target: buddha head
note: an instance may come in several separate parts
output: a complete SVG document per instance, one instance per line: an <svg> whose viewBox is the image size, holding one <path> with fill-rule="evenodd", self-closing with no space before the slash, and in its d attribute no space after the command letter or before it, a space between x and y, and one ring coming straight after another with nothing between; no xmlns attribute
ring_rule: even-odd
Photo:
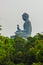
<svg viewBox="0 0 43 65"><path fill-rule="evenodd" d="M27 21L29 17L30 16L26 13L23 13L22 18L24 21Z"/></svg>

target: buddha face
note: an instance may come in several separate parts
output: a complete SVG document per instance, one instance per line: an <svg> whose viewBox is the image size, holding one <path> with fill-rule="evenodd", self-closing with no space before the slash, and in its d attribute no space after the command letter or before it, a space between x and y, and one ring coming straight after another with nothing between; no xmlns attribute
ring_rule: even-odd
<svg viewBox="0 0 43 65"><path fill-rule="evenodd" d="M26 21L28 20L29 16L27 13L24 13L22 16L23 20Z"/></svg>

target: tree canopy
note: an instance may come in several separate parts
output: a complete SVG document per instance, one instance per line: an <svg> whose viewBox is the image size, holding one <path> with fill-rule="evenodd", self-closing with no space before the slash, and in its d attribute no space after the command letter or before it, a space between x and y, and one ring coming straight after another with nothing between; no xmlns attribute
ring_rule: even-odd
<svg viewBox="0 0 43 65"><path fill-rule="evenodd" d="M13 39L6 37L0 35L0 65L43 65L43 35L39 33L37 34L33 37L28 37L27 39L23 39L23 38L17 36Z"/></svg>

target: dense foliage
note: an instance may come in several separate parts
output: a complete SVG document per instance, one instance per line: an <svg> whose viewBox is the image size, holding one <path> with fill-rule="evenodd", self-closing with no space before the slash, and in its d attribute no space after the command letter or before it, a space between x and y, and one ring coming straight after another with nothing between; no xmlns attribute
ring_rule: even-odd
<svg viewBox="0 0 43 65"><path fill-rule="evenodd" d="M33 37L28 37L27 39L23 39L23 38L17 36L13 39L7 37L1 36L0 37L0 65L43 65L43 35L38 33L38 34Z"/></svg>

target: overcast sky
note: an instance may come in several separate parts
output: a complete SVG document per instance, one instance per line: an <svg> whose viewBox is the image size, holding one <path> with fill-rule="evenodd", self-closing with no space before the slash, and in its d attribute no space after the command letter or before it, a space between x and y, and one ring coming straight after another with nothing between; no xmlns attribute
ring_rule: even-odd
<svg viewBox="0 0 43 65"><path fill-rule="evenodd" d="M43 32L43 0L0 0L0 24L1 24L3 28L2 33L2 35L9 36L14 34L14 33L17 29L17 24L19 24L21 29L23 29L24 20L23 22L22 18L22 14L25 12L27 12L28 13L30 17L29 20L31 21L32 27L32 35L34 35L39 32Z"/></svg>

